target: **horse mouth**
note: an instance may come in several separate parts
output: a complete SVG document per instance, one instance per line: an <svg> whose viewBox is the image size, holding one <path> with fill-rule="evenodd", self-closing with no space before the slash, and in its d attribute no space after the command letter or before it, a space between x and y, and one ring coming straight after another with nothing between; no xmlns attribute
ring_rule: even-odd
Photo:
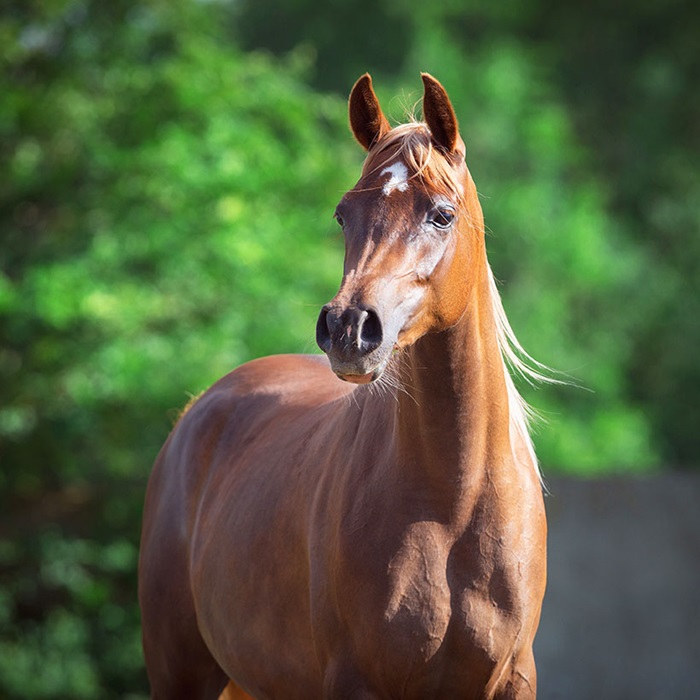
<svg viewBox="0 0 700 700"><path fill-rule="evenodd" d="M356 373L340 371L336 371L335 373L338 378L349 383L360 385L365 385L377 381L382 375L388 363L389 358L386 358L386 360L382 361L379 365L369 372L363 373Z"/></svg>
<svg viewBox="0 0 700 700"><path fill-rule="evenodd" d="M362 385L368 384L376 380L381 376L383 369L377 367L377 369L366 374L337 374L338 378L344 381L355 384Z"/></svg>

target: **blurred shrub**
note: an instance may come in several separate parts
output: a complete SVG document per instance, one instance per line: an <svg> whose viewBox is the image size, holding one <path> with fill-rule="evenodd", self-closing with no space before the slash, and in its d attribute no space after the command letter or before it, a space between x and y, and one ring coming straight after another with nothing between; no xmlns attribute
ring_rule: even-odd
<svg viewBox="0 0 700 700"><path fill-rule="evenodd" d="M0 533L7 546L0 568L0 694L4 697L122 697L145 686L135 596L135 567L141 504L147 473L180 407L226 371L255 355L310 348L317 310L334 293L343 261L331 212L358 169L361 153L347 136L344 101L315 94L303 85L304 57L299 54L282 63L257 55L242 56L230 44L212 39L216 19L198 8L119 4L109 8L82 2L28 27L23 18L4 22L6 72L12 78L0 124L0 137L10 176L0 185L4 243L0 252L0 381L3 397L0 413L2 519Z"/></svg>
<svg viewBox="0 0 700 700"><path fill-rule="evenodd" d="M178 44L161 55L142 60L152 45L74 65L51 84L19 82L16 104L5 141L12 175L3 190L10 246L3 248L2 379L6 397L0 418L6 454L25 467L4 473L5 485L23 494L71 478L91 478L97 474L143 474L143 464L135 471L134 450L159 443L133 431L149 415L149 425L168 407L176 408L227 370L254 355L303 348L313 336L313 315L306 306L323 304L340 272L339 251L330 238L332 205L349 183L360 157L345 136L344 108L339 100L315 95L303 86L293 60L284 66L255 55L245 57L197 32L179 32L170 39ZM146 20L158 27L159 15L128 19L125 42Z"/></svg>

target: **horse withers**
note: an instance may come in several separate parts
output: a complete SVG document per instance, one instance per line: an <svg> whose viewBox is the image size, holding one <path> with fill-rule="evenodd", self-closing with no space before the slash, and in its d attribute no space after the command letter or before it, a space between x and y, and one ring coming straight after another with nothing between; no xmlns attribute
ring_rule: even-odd
<svg viewBox="0 0 700 700"><path fill-rule="evenodd" d="M359 181L340 201L335 216L345 235L345 261L341 289L319 314L316 339L326 356L281 355L254 360L233 371L204 393L179 421L157 458L147 491L140 559L140 596L146 664L154 698L315 700L534 698L537 690L532 648L545 588L546 525L539 473L528 432L525 407L515 389L503 359L515 359L512 335L487 261L482 213L450 99L438 81L424 73L423 121L390 128L366 74L356 82L349 99L350 124L355 137L368 152Z"/></svg>

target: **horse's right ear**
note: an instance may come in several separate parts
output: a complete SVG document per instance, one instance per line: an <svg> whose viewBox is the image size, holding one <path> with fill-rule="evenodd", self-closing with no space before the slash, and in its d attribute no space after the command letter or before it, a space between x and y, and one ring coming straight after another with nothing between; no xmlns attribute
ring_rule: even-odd
<svg viewBox="0 0 700 700"><path fill-rule="evenodd" d="M349 99L349 118L352 131L358 142L367 150L390 130L390 126L380 107L379 102L373 90L371 76L367 73L358 79L352 89Z"/></svg>

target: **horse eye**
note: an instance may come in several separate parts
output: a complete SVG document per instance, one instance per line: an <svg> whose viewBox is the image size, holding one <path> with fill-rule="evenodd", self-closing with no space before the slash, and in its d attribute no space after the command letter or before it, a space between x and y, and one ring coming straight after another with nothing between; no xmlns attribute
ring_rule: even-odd
<svg viewBox="0 0 700 700"><path fill-rule="evenodd" d="M341 228L344 228L345 224L345 222L342 216L337 212L334 215L334 217Z"/></svg>
<svg viewBox="0 0 700 700"><path fill-rule="evenodd" d="M455 218L455 213L452 209L445 207L439 207L430 214L429 223L435 227L441 229L446 229L450 227Z"/></svg>

